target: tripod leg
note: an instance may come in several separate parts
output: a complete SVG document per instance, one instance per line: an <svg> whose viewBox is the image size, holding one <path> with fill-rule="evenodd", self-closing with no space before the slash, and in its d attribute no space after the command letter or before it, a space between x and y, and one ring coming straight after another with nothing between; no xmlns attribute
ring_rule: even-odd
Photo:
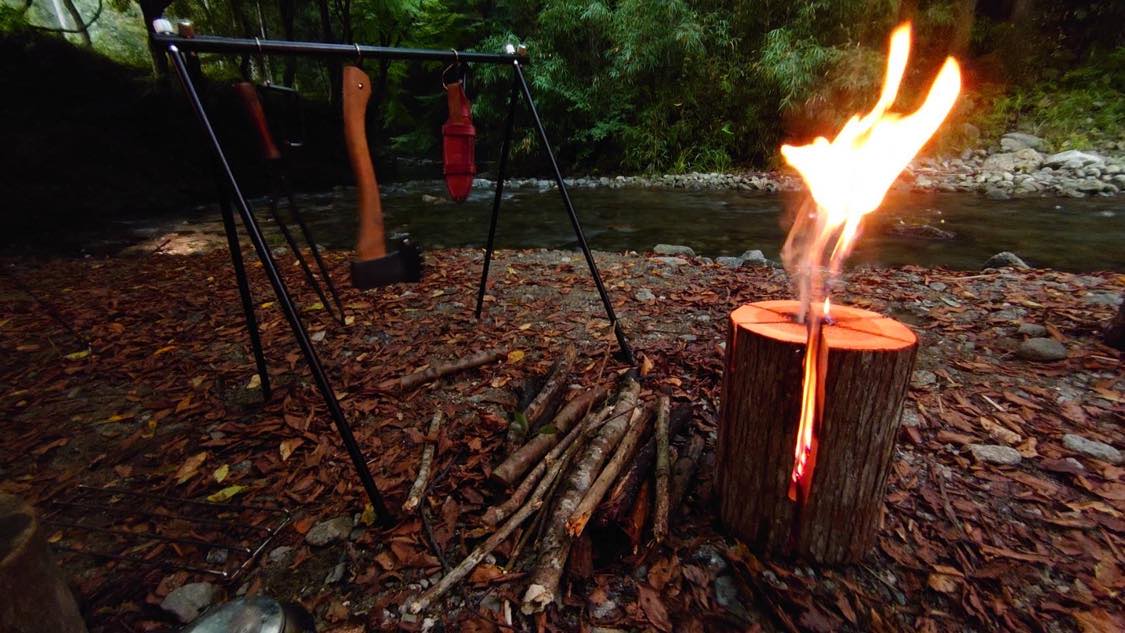
<svg viewBox="0 0 1125 633"><path fill-rule="evenodd" d="M552 166L557 185L574 231L589 268L607 315L613 328L622 356L627 363L635 364L634 355L615 312L589 247L564 181L541 120L537 111L528 86L519 63L515 61L514 66L516 77L537 129L539 136Z"/></svg>
<svg viewBox="0 0 1125 633"><path fill-rule="evenodd" d="M494 252L494 241L502 198L515 115L516 102L518 98L518 80L514 74L510 93L509 107L501 149L497 175L497 181L492 212L476 306L475 316L478 320L481 316L491 260Z"/></svg>
<svg viewBox="0 0 1125 633"><path fill-rule="evenodd" d="M389 526L391 517L371 474L364 456L353 434L291 297L271 255L260 228L241 190L189 73L185 56L174 44L167 49L175 67L177 76L196 117L232 197L280 306L288 321L310 371L360 480L381 524Z"/></svg>
<svg viewBox="0 0 1125 633"><path fill-rule="evenodd" d="M275 172L271 177L271 195L269 207L270 213L301 268L309 285L315 292L325 308L331 311L327 297L308 264L297 242L285 221L281 216L279 209L282 187L280 180L282 176ZM292 198L288 199L292 209Z"/></svg>
<svg viewBox="0 0 1125 633"><path fill-rule="evenodd" d="M271 396L271 388L267 365L265 360L251 294L246 273L229 196L224 186L220 182L218 186L221 211L229 249L241 299L244 315L264 399L268 401Z"/></svg>
<svg viewBox="0 0 1125 633"><path fill-rule="evenodd" d="M324 262L317 244L296 203L292 185L288 178L283 176L285 194L289 204L289 209L303 236L308 245L319 270L322 279L327 286L337 310L332 316L343 325L346 317L345 310L335 285ZM318 288L318 293L327 309L331 310L323 294Z"/></svg>

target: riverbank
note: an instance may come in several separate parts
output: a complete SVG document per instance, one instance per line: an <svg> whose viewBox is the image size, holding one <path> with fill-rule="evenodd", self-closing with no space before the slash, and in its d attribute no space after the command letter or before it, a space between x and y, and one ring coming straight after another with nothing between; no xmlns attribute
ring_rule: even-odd
<svg viewBox="0 0 1125 633"><path fill-rule="evenodd" d="M896 188L924 192L970 192L1001 200L1019 197L1067 197L1114 196L1125 190L1125 141L1099 150L1068 150L1049 153L1047 142L1030 134L1010 133L1002 138L1000 147L988 149L968 149L953 157L925 157L917 159L905 170L896 184ZM793 171L763 171L750 169L724 173L697 173L643 176L623 176L579 177L566 179L567 187L590 188L598 187L703 190L734 190L771 192L804 190L804 184ZM509 181L510 186L548 189L556 187L552 179L516 178Z"/></svg>
<svg viewBox="0 0 1125 633"><path fill-rule="evenodd" d="M591 386L625 369L609 355L615 341L579 253L541 250L497 252L483 320L471 317L481 251L457 248L433 253L421 284L358 293L347 286L348 253L326 253L351 318L340 326L319 306L290 257L281 264L376 480L393 507L399 507L413 479L426 423L437 406L449 411L435 460L433 487L424 508L434 536L428 540L419 518L400 518L395 529L380 531L363 520L364 497L259 267L249 269L275 395L262 404L226 254L0 261L7 276L0 278L0 417L8 421L0 452L0 488L40 503L77 483L118 486L199 500L226 490L236 503L279 503L295 516L246 575L229 584L195 572L127 568L68 555L62 561L87 611L92 632L178 627L168 595L186 583L210 583L207 600L222 601L249 590L312 607L321 631L444 625L446 630L530 629L516 608L526 580L504 546L440 606L412 623L401 620L398 607L441 573L432 541L453 564L486 536L480 515L503 495L484 484L502 455L507 422L525 379L544 374L568 343L581 350L573 383ZM1100 331L1125 288L1120 275L1004 269L964 273L921 266L852 272L837 299L904 320L922 340L888 484L884 517L876 544L863 564L837 568L759 559L722 533L716 520L713 465L727 314L741 303L791 296L785 271L768 267L732 269L688 255L596 254L608 289L646 370L646 399L665 392L694 411L694 430L708 438L698 473L663 545L644 544L634 555L597 538L591 567L568 566L568 599L546 614L546 626L568 631L593 626L693 631L780 630L779 616L813 630L982 629L1112 630L1124 548L1121 415L1124 389L1118 353L1100 343ZM509 352L507 360L395 396L374 386L430 363L494 347ZM12 274L34 289L39 301L5 282ZM184 545L177 555L202 558L206 553ZM348 527L323 539L320 525ZM67 531L55 537L72 544L80 535Z"/></svg>

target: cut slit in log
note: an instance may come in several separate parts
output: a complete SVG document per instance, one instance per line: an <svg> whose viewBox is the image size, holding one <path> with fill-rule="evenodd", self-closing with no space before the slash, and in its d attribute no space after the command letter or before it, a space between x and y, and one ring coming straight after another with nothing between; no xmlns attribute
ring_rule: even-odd
<svg viewBox="0 0 1125 633"><path fill-rule="evenodd" d="M795 555L828 564L859 561L869 549L878 527L886 478L917 348L917 338L906 326L869 311L832 305L831 318L823 330L827 353L822 417L814 427L818 446L807 499L802 504L791 501L788 494L794 465L800 409L806 327L793 319L800 307L797 301L767 301L744 306L731 314L717 451L718 486L722 522L733 534L767 556Z"/></svg>
<svg viewBox="0 0 1125 633"><path fill-rule="evenodd" d="M393 390L405 390L453 373L481 366L489 363L498 361L506 357L506 353L500 350L489 350L449 362L432 362L427 369L397 378L384 381L378 384L377 388L384 391Z"/></svg>

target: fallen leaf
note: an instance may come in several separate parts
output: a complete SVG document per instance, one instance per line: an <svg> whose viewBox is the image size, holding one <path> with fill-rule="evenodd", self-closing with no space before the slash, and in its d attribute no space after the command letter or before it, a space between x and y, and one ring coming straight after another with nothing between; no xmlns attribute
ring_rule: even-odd
<svg viewBox="0 0 1125 633"><path fill-rule="evenodd" d="M217 468L213 472L213 478L217 483L221 483L225 480L229 473L229 465L224 464Z"/></svg>
<svg viewBox="0 0 1125 633"><path fill-rule="evenodd" d="M367 503L364 508L359 520L361 524L369 526L375 523L376 516L375 511L371 503Z"/></svg>
<svg viewBox="0 0 1125 633"><path fill-rule="evenodd" d="M638 585L638 594L641 606L649 622L658 630L667 632L672 630L672 624L670 620L666 609L658 593L653 589L646 585Z"/></svg>
<svg viewBox="0 0 1125 633"><path fill-rule="evenodd" d="M213 503L222 503L245 491L247 487L240 485L232 485L208 496L207 500Z"/></svg>
<svg viewBox="0 0 1125 633"><path fill-rule="evenodd" d="M64 356L64 358L71 361L75 361L83 359L89 356L91 352L90 348L85 350L71 353Z"/></svg>
<svg viewBox="0 0 1125 633"><path fill-rule="evenodd" d="M261 385L261 379L259 374L255 373L250 379L247 384L245 388L248 390L252 390L259 389Z"/></svg>
<svg viewBox="0 0 1125 633"><path fill-rule="evenodd" d="M954 593L958 590L958 583L956 577L948 574L936 573L931 573L927 580L927 585L936 591L949 594Z"/></svg>
<svg viewBox="0 0 1125 633"><path fill-rule="evenodd" d="M199 468L208 456L207 452L200 452L186 459L181 465L175 474L177 484L182 484L195 475Z"/></svg>
<svg viewBox="0 0 1125 633"><path fill-rule="evenodd" d="M296 448L303 444L304 440L301 438L289 438L291 439L282 440L279 447L280 456L283 462L288 460Z"/></svg>
<svg viewBox="0 0 1125 633"><path fill-rule="evenodd" d="M507 356L507 362L511 364L516 364L522 361L525 356L525 352L521 350L514 350L509 352Z"/></svg>

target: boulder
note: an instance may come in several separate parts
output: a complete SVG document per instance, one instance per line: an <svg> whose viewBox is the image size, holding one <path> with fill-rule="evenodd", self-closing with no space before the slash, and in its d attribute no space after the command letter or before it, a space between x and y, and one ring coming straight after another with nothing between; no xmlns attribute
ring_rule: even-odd
<svg viewBox="0 0 1125 633"><path fill-rule="evenodd" d="M743 262L742 258L738 257L722 256L715 258L715 263L728 268L738 268L742 266Z"/></svg>
<svg viewBox="0 0 1125 633"><path fill-rule="evenodd" d="M1037 170L1043 163L1043 156L1033 148L1023 148L1015 151L993 154L987 158L982 166L983 171L1009 174L1013 172L1027 172Z"/></svg>
<svg viewBox="0 0 1125 633"><path fill-rule="evenodd" d="M745 251L740 258L744 265L753 266L768 266L769 262L761 250L754 249Z"/></svg>
<svg viewBox="0 0 1125 633"><path fill-rule="evenodd" d="M653 252L659 255L676 256L695 256L696 254L692 248L682 245L658 244L653 248Z"/></svg>
<svg viewBox="0 0 1125 633"><path fill-rule="evenodd" d="M1029 265L1025 263L1022 259L1012 252L1005 251L996 254L992 256L984 263L983 268L995 268L1010 267L1018 269L1030 269Z"/></svg>
<svg viewBox="0 0 1125 633"><path fill-rule="evenodd" d="M1018 451L1008 446L998 445L970 444L968 447L976 460L983 462L1001 465L1015 465L1021 463L1022 457Z"/></svg>
<svg viewBox="0 0 1125 633"><path fill-rule="evenodd" d="M1045 141L1037 136L1020 132L1010 132L1003 135L1001 139L1001 147L1006 150L1013 151L1028 148L1036 150L1041 150L1045 149Z"/></svg>
<svg viewBox="0 0 1125 633"><path fill-rule="evenodd" d="M1076 165L1079 167L1090 164L1099 164L1104 162L1104 158L1096 154L1089 152L1084 152L1077 150L1068 150L1048 156L1043 163L1049 167L1056 168L1066 166Z"/></svg>
<svg viewBox="0 0 1125 633"><path fill-rule="evenodd" d="M1027 360L1041 362L1050 362L1067 359L1067 349L1063 344L1052 338L1039 337L1027 339L1019 345L1015 354L1020 358Z"/></svg>
<svg viewBox="0 0 1125 633"><path fill-rule="evenodd" d="M1122 455L1119 450L1105 443L1073 434L1065 434L1063 437L1063 444L1068 449L1086 456L1113 464L1120 464L1122 461Z"/></svg>

